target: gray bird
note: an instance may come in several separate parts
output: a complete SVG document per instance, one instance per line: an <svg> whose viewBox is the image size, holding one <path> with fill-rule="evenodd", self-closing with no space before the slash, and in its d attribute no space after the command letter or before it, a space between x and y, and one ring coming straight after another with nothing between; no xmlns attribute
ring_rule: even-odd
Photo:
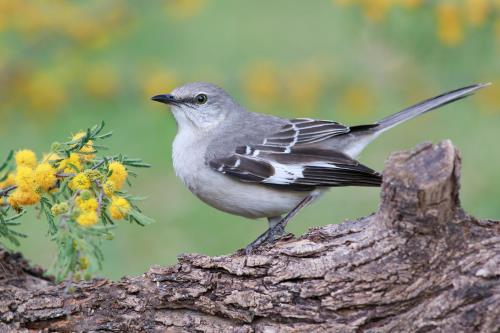
<svg viewBox="0 0 500 333"><path fill-rule="evenodd" d="M269 224L268 230L246 247L247 253L264 243L271 242L283 235L287 223L299 210L313 201L330 187L345 186L381 186L382 176L378 173L354 160L365 147L382 133L399 124L431 110L463 98L490 84L476 84L454 90L421 102L370 125L347 126L333 121L304 118L288 119L250 112L240 105L223 89L210 83L195 82L186 84L175 89L169 94L155 95L152 100L169 105L178 125L178 132L173 143L173 163L176 174L189 189L204 202L222 211L252 219L266 217Z"/></svg>

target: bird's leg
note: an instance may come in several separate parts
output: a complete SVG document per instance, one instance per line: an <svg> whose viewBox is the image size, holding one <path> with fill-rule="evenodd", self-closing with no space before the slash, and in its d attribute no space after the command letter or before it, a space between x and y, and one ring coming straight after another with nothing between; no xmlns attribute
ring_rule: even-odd
<svg viewBox="0 0 500 333"><path fill-rule="evenodd" d="M288 223L301 209L305 207L313 201L320 195L316 192L312 192L307 196L295 207L282 219L274 226L273 225L273 229L276 229L276 232L280 232L280 230L283 234L285 229Z"/></svg>
<svg viewBox="0 0 500 333"><path fill-rule="evenodd" d="M277 216L277 217L268 218L268 231L267 231L269 234L268 241L272 241L277 239L284 235L285 233L285 228L280 226L280 222L282 221L282 217L281 216Z"/></svg>
<svg viewBox="0 0 500 333"><path fill-rule="evenodd" d="M282 219L281 215L280 216L272 217L268 218L268 229L247 246L245 249L246 254L250 254L253 250L263 244L274 240L284 234L284 229L275 229L276 227Z"/></svg>
<svg viewBox="0 0 500 333"><path fill-rule="evenodd" d="M247 254L251 253L253 250L261 245L275 240L282 236L285 232L286 226L291 219L303 208L316 199L320 194L316 192L312 192L307 196L295 207L283 218L277 217L268 218L269 228L255 240L245 248Z"/></svg>

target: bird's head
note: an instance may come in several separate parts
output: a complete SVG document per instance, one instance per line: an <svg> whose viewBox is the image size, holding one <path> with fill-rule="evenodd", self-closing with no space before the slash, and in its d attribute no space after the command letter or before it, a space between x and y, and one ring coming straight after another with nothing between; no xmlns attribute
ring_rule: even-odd
<svg viewBox="0 0 500 333"><path fill-rule="evenodd" d="M170 94L162 94L154 96L150 99L169 105L174 116L179 126L193 126L200 129L209 129L214 127L223 122L227 117L230 112L236 112L240 107L223 89L213 84L200 82L186 84L176 88Z"/></svg>

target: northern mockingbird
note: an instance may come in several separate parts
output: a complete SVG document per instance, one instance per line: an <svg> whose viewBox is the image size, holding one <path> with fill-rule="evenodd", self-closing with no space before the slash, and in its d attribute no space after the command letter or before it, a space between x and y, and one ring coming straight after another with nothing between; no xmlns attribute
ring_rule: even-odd
<svg viewBox="0 0 500 333"><path fill-rule="evenodd" d="M273 241L282 235L289 220L330 187L345 186L381 186L382 175L354 160L366 146L382 133L399 124L431 110L463 98L489 84L477 84L454 90L421 102L372 124L349 127L334 121L304 118L288 119L250 112L240 105L223 89L210 83L195 82L186 84L175 89L169 94L156 95L150 99L169 105L178 125L178 132L173 143L173 163L176 174L189 189L204 202L222 211L249 218L267 218L269 223L268 230L246 247L247 253L264 243Z"/></svg>

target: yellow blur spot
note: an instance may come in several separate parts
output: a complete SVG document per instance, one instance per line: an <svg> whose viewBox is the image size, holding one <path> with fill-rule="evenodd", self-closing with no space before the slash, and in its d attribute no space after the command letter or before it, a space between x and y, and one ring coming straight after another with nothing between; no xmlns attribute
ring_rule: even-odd
<svg viewBox="0 0 500 333"><path fill-rule="evenodd" d="M463 40L464 36L463 26L460 14L460 9L456 4L452 3L439 3L437 7L438 29L437 34L440 40L445 44L449 46L455 46L459 44Z"/></svg>
<svg viewBox="0 0 500 333"><path fill-rule="evenodd" d="M249 98L254 102L267 104L276 100L280 91L278 74L276 69L271 62L259 62L250 66L244 76L244 89Z"/></svg>
<svg viewBox="0 0 500 333"><path fill-rule="evenodd" d="M370 112L373 108L374 102L374 98L371 92L367 87L358 85L354 85L347 88L340 100L340 111L345 112L349 114L366 114Z"/></svg>
<svg viewBox="0 0 500 333"><path fill-rule="evenodd" d="M116 72L108 65L100 65L92 68L87 72L84 79L84 83L85 89L90 95L100 99L106 99L110 98L114 96L118 90L118 78Z"/></svg>
<svg viewBox="0 0 500 333"><path fill-rule="evenodd" d="M481 110L483 110L489 113L498 113L500 109L499 107L500 103L500 84L498 84L499 80L493 80L494 84L488 87L477 94L477 103L481 106Z"/></svg>
<svg viewBox="0 0 500 333"><path fill-rule="evenodd" d="M482 25L485 21L489 13L490 7L489 0L465 0L465 16L467 20L470 24L474 26L478 26Z"/></svg>
<svg viewBox="0 0 500 333"><path fill-rule="evenodd" d="M407 8L412 9L419 7L421 5L422 5L423 0L395 0L395 2Z"/></svg>
<svg viewBox="0 0 500 333"><path fill-rule="evenodd" d="M205 5L206 1L204 0L166 0L165 9L167 15L173 18L178 19L188 19L193 17L199 14Z"/></svg>
<svg viewBox="0 0 500 333"><path fill-rule="evenodd" d="M175 88L177 84L177 80L175 75L171 72L165 70L163 71L158 71L151 74L145 79L143 85L143 89L145 97L149 99L151 97L158 94L166 93L170 92L174 88Z"/></svg>
<svg viewBox="0 0 500 333"><path fill-rule="evenodd" d="M347 6L355 4L359 1L357 0L333 0L333 3L340 6Z"/></svg>
<svg viewBox="0 0 500 333"><path fill-rule="evenodd" d="M387 12L391 5L391 0L362 0L362 4L364 15L369 19L374 22L378 22L382 21L385 17Z"/></svg>
<svg viewBox="0 0 500 333"><path fill-rule="evenodd" d="M301 113L310 112L315 109L316 106L322 91L322 78L318 69L311 66L297 70L290 74L285 80L285 84L287 100L293 104L293 106L300 110Z"/></svg>
<svg viewBox="0 0 500 333"><path fill-rule="evenodd" d="M63 104L66 100L66 94L63 86L55 76L47 72L40 72L31 77L26 88L27 92L26 96L31 107L36 111L46 111L53 112Z"/></svg>
<svg viewBox="0 0 500 333"><path fill-rule="evenodd" d="M500 43L500 19L497 19L495 23L495 32L496 38Z"/></svg>

